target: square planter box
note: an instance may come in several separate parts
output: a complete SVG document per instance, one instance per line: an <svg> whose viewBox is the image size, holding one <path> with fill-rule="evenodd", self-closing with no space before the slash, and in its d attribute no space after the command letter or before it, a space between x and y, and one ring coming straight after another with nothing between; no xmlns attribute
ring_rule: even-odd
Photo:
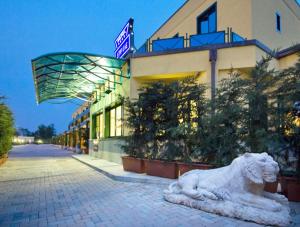
<svg viewBox="0 0 300 227"><path fill-rule="evenodd" d="M289 201L300 202L300 181L298 178L294 177L286 177L282 176L281 179L281 183L283 194L287 197Z"/></svg>
<svg viewBox="0 0 300 227"><path fill-rule="evenodd" d="M122 160L124 172L125 171L140 173L144 173L145 171L145 167L144 160L139 158L136 158L128 156L122 156Z"/></svg>
<svg viewBox="0 0 300 227"><path fill-rule="evenodd" d="M275 182L270 183L268 182L266 183L264 189L264 191L272 193L276 193L277 191L278 184L278 180Z"/></svg>
<svg viewBox="0 0 300 227"><path fill-rule="evenodd" d="M178 176L180 176L186 172L191 171L189 170L199 169L204 170L211 169L215 166L209 164L195 163L183 163L179 162L178 164L177 162L178 168Z"/></svg>
<svg viewBox="0 0 300 227"><path fill-rule="evenodd" d="M167 178L175 179L178 177L177 164L174 162L170 162L158 160L145 160L145 167L146 173L147 175L156 176Z"/></svg>

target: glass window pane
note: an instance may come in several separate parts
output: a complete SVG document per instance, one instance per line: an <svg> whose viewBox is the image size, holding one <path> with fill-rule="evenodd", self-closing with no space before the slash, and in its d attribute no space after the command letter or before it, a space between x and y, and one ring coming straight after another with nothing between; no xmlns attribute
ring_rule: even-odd
<svg viewBox="0 0 300 227"><path fill-rule="evenodd" d="M99 120L100 124L100 128L99 126L100 133L99 131L99 137L102 138L104 137L103 133L104 131L104 127L103 114L101 114L99 115L100 121Z"/></svg>
<svg viewBox="0 0 300 227"><path fill-rule="evenodd" d="M115 120L116 109L111 109L110 112L110 135L111 137L115 136L115 130L116 118Z"/></svg>
<svg viewBox="0 0 300 227"><path fill-rule="evenodd" d="M110 81L109 90L113 90L115 85L114 83L115 81L115 75L110 75L109 80L110 78Z"/></svg>
<svg viewBox="0 0 300 227"><path fill-rule="evenodd" d="M216 30L216 13L214 10L209 16L209 29L208 27L209 32L216 32L217 28Z"/></svg>
<svg viewBox="0 0 300 227"><path fill-rule="evenodd" d="M120 106L116 108L116 136L121 136L122 134L122 106Z"/></svg>
<svg viewBox="0 0 300 227"><path fill-rule="evenodd" d="M204 21L202 21L201 24L201 33L208 33L208 21L206 20Z"/></svg>
<svg viewBox="0 0 300 227"><path fill-rule="evenodd" d="M99 115L96 115L95 123L96 137L98 140L100 137L100 133L99 135L100 131L100 120Z"/></svg>
<svg viewBox="0 0 300 227"><path fill-rule="evenodd" d="M281 31L281 18L279 14L277 12L276 15L276 27L277 31Z"/></svg>
<svg viewBox="0 0 300 227"><path fill-rule="evenodd" d="M217 17L216 10L216 4L214 4L214 5L201 14L197 19L197 30L198 34L203 34L207 33L216 32L217 30L217 20L216 15Z"/></svg>

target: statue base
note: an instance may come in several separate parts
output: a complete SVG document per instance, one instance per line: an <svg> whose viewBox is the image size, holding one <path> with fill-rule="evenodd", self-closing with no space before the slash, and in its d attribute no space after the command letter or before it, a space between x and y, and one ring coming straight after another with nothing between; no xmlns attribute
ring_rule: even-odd
<svg viewBox="0 0 300 227"><path fill-rule="evenodd" d="M228 217L240 219L242 220L255 222L259 224L268 225L283 226L287 226L291 223L290 210L286 204L282 204L282 210L275 212L267 211L265 210L236 203L230 201L205 199L206 200L198 200L188 197L183 194L169 193L164 193L164 199L169 202L184 205L193 208L220 215Z"/></svg>

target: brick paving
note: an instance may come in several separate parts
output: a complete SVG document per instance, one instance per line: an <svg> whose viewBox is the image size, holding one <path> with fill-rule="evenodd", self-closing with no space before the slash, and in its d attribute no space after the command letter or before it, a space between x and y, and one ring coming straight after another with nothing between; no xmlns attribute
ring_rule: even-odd
<svg viewBox="0 0 300 227"><path fill-rule="evenodd" d="M224 217L185 207L165 202L162 197L162 192L165 186L159 185L136 183L114 181L89 167L71 158L72 153L51 145L29 145L15 147L9 156L9 161L0 167L0 226L127 226L252 226L259 226L252 223ZM293 211L295 220L299 220L299 205L295 203Z"/></svg>

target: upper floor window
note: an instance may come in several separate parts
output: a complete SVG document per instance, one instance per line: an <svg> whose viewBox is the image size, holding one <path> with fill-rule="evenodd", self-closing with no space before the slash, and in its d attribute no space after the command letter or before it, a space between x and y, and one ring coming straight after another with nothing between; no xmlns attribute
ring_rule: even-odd
<svg viewBox="0 0 300 227"><path fill-rule="evenodd" d="M208 9L197 18L197 33L200 34L208 33L217 31L217 10L216 3Z"/></svg>
<svg viewBox="0 0 300 227"><path fill-rule="evenodd" d="M282 28L281 23L281 17L279 13L277 11L276 14L276 31L281 32L281 26Z"/></svg>

